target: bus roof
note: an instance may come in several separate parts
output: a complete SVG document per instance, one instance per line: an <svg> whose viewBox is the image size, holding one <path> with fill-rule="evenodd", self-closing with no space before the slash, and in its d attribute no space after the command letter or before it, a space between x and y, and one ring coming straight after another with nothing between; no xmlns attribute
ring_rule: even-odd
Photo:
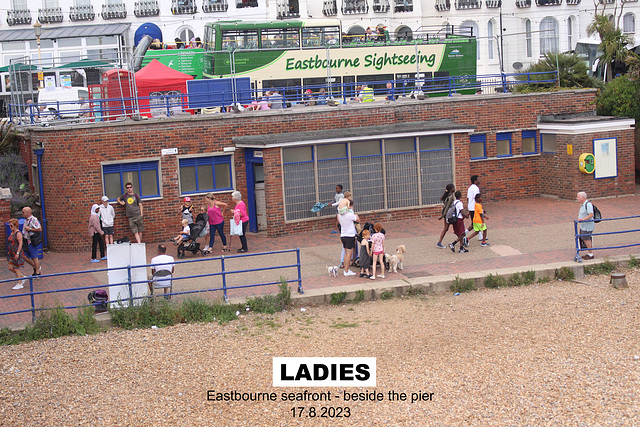
<svg viewBox="0 0 640 427"><path fill-rule="evenodd" d="M207 24L211 26L218 26L221 30L238 29L257 29L280 28L322 27L328 27L335 26L340 27L340 21L336 19L309 19L307 20L298 20L258 21L219 21Z"/></svg>

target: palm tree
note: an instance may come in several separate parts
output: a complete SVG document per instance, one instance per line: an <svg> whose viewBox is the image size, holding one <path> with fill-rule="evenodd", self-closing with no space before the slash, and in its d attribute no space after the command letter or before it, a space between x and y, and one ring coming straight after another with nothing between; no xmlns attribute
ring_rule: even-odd
<svg viewBox="0 0 640 427"><path fill-rule="evenodd" d="M568 54L547 52L541 60L526 69L524 73L544 73L548 72L550 74L540 74L535 78L541 80L551 80L552 82L542 84L529 85L519 85L516 90L519 92L547 90L552 87L557 86L565 88L590 88L599 86L598 80L588 75L588 69L584 62L575 54ZM518 76L519 79L524 80L527 76ZM558 75L554 74L557 70Z"/></svg>
<svg viewBox="0 0 640 427"><path fill-rule="evenodd" d="M629 55L627 47L632 41L630 37L624 34L620 28L614 25L604 13L600 13L595 15L593 22L588 26L587 31L588 35L598 34L600 38L601 42L599 49L603 54L600 58L601 64L607 64L604 81L611 81L613 77L612 69L615 63L625 63Z"/></svg>

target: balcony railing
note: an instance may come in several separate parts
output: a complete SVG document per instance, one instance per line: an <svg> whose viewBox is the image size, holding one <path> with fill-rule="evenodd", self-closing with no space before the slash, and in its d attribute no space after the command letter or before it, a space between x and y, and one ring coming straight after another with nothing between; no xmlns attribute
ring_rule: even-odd
<svg viewBox="0 0 640 427"><path fill-rule="evenodd" d="M299 6L297 1L279 0L277 4L277 18L279 19L300 18Z"/></svg>
<svg viewBox="0 0 640 427"><path fill-rule="evenodd" d="M237 0L236 7L237 8L256 7L258 7L258 0Z"/></svg>
<svg viewBox="0 0 640 427"><path fill-rule="evenodd" d="M373 0L372 8L374 12L381 13L388 12L390 9L390 5L388 0Z"/></svg>
<svg viewBox="0 0 640 427"><path fill-rule="evenodd" d="M121 19L126 18L127 14L126 8L125 4L122 3L118 4L102 4L102 11L101 15L103 19L107 20L112 19Z"/></svg>
<svg viewBox="0 0 640 427"><path fill-rule="evenodd" d="M438 11L446 11L450 10L450 0L436 0L435 5L435 9Z"/></svg>
<svg viewBox="0 0 640 427"><path fill-rule="evenodd" d="M157 0L145 0L139 1L134 3L134 14L136 17L159 16L159 6Z"/></svg>
<svg viewBox="0 0 640 427"><path fill-rule="evenodd" d="M536 0L537 7L538 6L554 6L561 5L562 1L563 0Z"/></svg>
<svg viewBox="0 0 640 427"><path fill-rule="evenodd" d="M366 0L344 0L342 7L342 14L363 14L368 13L369 8L368 4Z"/></svg>
<svg viewBox="0 0 640 427"><path fill-rule="evenodd" d="M195 14L197 11L197 7L194 0L173 0L171 10L172 14L176 15L189 14Z"/></svg>
<svg viewBox="0 0 640 427"><path fill-rule="evenodd" d="M457 10L465 9L477 9L481 8L482 2L479 0L458 0L455 2L455 6Z"/></svg>
<svg viewBox="0 0 640 427"><path fill-rule="evenodd" d="M499 8L503 5L501 5L501 0L485 0L485 4L487 8Z"/></svg>
<svg viewBox="0 0 640 427"><path fill-rule="evenodd" d="M93 5L89 5L85 6L70 6L70 21L78 21L91 20L91 21L95 19L95 14L93 10Z"/></svg>
<svg viewBox="0 0 640 427"><path fill-rule="evenodd" d="M42 23L58 23L63 21L62 8L58 7L56 8L38 9L38 21Z"/></svg>
<svg viewBox="0 0 640 427"><path fill-rule="evenodd" d="M531 7L531 0L516 0L516 6L519 8Z"/></svg>
<svg viewBox="0 0 640 427"><path fill-rule="evenodd" d="M29 9L23 9L19 10L7 10L7 22L9 26L25 24L31 24L32 20L31 13Z"/></svg>
<svg viewBox="0 0 640 427"><path fill-rule="evenodd" d="M227 0L204 0L202 8L203 8L203 12L207 13L218 12L226 12L228 9L228 5Z"/></svg>
<svg viewBox="0 0 640 427"><path fill-rule="evenodd" d="M397 12L412 12L413 10L413 0L396 0L395 2L395 6L394 11Z"/></svg>
<svg viewBox="0 0 640 427"><path fill-rule="evenodd" d="M323 15L328 16L336 16L338 10L337 5L337 1L335 0L325 0L323 6Z"/></svg>

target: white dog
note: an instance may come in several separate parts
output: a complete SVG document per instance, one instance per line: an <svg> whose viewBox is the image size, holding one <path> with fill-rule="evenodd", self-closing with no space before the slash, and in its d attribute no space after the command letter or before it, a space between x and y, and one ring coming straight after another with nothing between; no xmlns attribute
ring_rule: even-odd
<svg viewBox="0 0 640 427"><path fill-rule="evenodd" d="M328 273L330 277L337 277L339 268L338 266L326 266Z"/></svg>
<svg viewBox="0 0 640 427"><path fill-rule="evenodd" d="M406 249L404 245L399 245L396 249L395 254L389 257L389 272L397 273L398 267L401 271L403 269L403 265L404 255L406 253Z"/></svg>

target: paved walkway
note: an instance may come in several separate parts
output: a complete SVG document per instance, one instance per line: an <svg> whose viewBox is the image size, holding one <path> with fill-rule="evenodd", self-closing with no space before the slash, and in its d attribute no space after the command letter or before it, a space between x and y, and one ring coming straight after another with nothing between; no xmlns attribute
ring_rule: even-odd
<svg viewBox="0 0 640 427"><path fill-rule="evenodd" d="M434 247L442 228L442 222L432 218L397 221L383 224L387 232L386 250L391 254L400 243L406 246L405 269L398 273L386 273L386 278L380 281L514 267L522 267L524 272L528 266L572 260L574 256L573 219L577 217L578 205L575 201L535 198L531 199L487 204L490 247L480 247L477 240L470 243L470 253L461 254ZM338 265L341 247L338 235L329 230L272 238L263 233L249 234L248 240L251 253L301 248L303 288L312 289L373 282L364 278L343 276L341 270L338 277L329 277L326 266ZM34 290L39 291L107 284L106 273L93 270L107 267L107 263L91 264L88 251L80 253L47 253L42 263L43 274L49 274L76 271L85 273L71 276L45 277L34 279ZM640 213L640 195L596 200L605 218L630 216ZM227 269L246 269L295 263L295 253L278 255L247 257L235 257L224 259ZM284 270L246 273L228 276L227 286L278 280L282 274L289 279L297 278L296 268ZM85 304L88 290L35 296L35 305L39 307L59 304L70 305ZM208 257L209 261L184 264L176 266L177 276L204 274L220 271L220 261ZM175 281L174 292L221 287L220 277L210 277ZM593 238L598 246L640 243L638 232ZM597 225L597 232L638 229L639 218L604 222ZM0 313L30 308L29 295L15 298L0 299ZM229 297L242 297L276 292L276 286L252 287L229 291ZM24 324L30 322L31 314L21 314L0 316L0 327ZM597 258L611 255L640 253L640 246L622 249L595 251ZM0 284L0 295L18 295L21 291L12 291L12 282ZM0 270L0 280L13 278L7 269ZM155 255L155 244L147 246L148 260ZM451 229L442 242L446 244L454 240ZM217 239L213 255L222 255ZM200 255L189 254L187 260L202 259ZM174 246L168 245L170 255L176 255ZM232 246L238 248L240 243L235 237ZM220 293L216 293L210 298L221 298ZM28 274L31 269L26 266L23 271ZM87 238L87 250L91 243Z"/></svg>

